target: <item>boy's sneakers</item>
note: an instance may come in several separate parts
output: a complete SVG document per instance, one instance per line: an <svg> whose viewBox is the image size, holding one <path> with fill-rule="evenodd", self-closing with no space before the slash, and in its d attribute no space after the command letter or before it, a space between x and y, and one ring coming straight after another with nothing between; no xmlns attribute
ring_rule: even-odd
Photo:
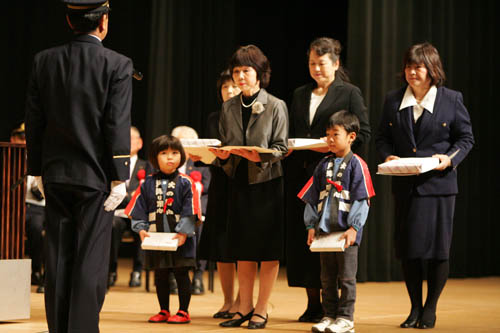
<svg viewBox="0 0 500 333"><path fill-rule="evenodd" d="M328 326L332 325L335 321L333 318L327 317L323 317L319 323L312 326L312 332L318 332L323 333Z"/></svg>
<svg viewBox="0 0 500 333"><path fill-rule="evenodd" d="M354 327L354 322L346 319L344 318L337 318L334 323L331 324L325 328L324 332L335 333L353 333L355 332Z"/></svg>
<svg viewBox="0 0 500 333"><path fill-rule="evenodd" d="M179 310L176 315L170 317L167 321L168 324L186 324L190 322L190 317L188 313L184 311L180 310Z"/></svg>
<svg viewBox="0 0 500 333"><path fill-rule="evenodd" d="M156 323L167 322L170 316L170 313L166 310L161 310L159 313L151 317L150 317L148 321L151 323Z"/></svg>

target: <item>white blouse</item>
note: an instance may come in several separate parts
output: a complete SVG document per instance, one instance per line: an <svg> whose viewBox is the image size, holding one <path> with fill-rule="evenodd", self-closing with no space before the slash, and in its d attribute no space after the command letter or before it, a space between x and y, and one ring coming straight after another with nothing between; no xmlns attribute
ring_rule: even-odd
<svg viewBox="0 0 500 333"><path fill-rule="evenodd" d="M312 123L313 120L318 107L321 103L326 94L324 95L317 95L313 93L311 93L310 105L309 110L309 124L313 124Z"/></svg>

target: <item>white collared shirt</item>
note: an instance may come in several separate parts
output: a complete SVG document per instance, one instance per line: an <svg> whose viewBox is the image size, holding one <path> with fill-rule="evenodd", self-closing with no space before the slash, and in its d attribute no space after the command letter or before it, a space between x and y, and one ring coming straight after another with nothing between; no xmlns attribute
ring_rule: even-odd
<svg viewBox="0 0 500 333"><path fill-rule="evenodd" d="M416 99L409 85L406 90L399 109L400 110L404 109L408 107L413 107L414 120L416 123L422 114L424 109L433 114L433 109L437 93L437 88L434 84L429 90L420 103L417 103Z"/></svg>
<svg viewBox="0 0 500 333"><path fill-rule="evenodd" d="M100 41L101 42L103 41L97 36L92 34L88 34L88 35L93 37Z"/></svg>

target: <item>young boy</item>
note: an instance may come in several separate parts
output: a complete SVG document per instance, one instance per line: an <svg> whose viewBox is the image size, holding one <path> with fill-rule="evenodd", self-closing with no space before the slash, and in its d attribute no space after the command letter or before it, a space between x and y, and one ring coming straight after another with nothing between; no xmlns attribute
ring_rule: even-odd
<svg viewBox="0 0 500 333"><path fill-rule="evenodd" d="M369 209L369 198L375 195L367 165L361 158L351 152L351 146L355 139L360 127L358 118L353 114L347 111L340 111L335 113L330 117L326 133L329 151L334 154L325 157L317 166L313 175L297 196L307 204L304 214L305 225L308 232L307 244L311 244L315 236L334 232L343 231L341 239L345 239L345 252L320 252L322 292L323 304L325 316L320 322L312 327L312 332L354 332L353 312L356 295L356 277L358 257L358 247L361 241L362 229L367 217ZM338 293L339 287L341 290L340 299Z"/></svg>

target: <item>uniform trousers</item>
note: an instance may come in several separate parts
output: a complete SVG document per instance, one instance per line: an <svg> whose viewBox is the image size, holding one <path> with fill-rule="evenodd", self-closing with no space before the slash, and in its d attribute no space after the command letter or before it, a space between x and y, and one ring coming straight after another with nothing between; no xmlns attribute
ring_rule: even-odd
<svg viewBox="0 0 500 333"><path fill-rule="evenodd" d="M343 318L353 321L354 307L356 296L356 277L358 262L358 246L350 246L343 252L320 252L321 272L322 298L325 317L329 317L334 319L339 318ZM340 288L340 298L338 291Z"/></svg>
<svg viewBox="0 0 500 333"><path fill-rule="evenodd" d="M99 314L105 298L109 261L110 244L113 212L106 212L102 206L108 194L99 190L82 186L53 183L46 183L45 188L47 221L46 238L46 271L45 304L49 333L92 333L99 332Z"/></svg>

